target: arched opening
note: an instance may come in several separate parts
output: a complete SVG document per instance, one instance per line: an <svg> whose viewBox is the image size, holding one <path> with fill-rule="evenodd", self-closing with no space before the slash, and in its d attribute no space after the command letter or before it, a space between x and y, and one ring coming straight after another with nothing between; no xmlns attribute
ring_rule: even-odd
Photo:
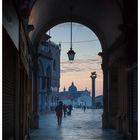
<svg viewBox="0 0 140 140"><path fill-rule="evenodd" d="M88 19L84 18L80 16L74 15L76 16L73 16L72 22L78 23L83 25L90 29L91 31L95 33L99 40L101 44L102 51L104 51L108 46L105 38L104 35L96 23L90 23L92 22ZM36 32L36 36L34 35L33 34L32 30L29 34L29 35L31 38L32 41L33 39L33 46L36 47L37 47L42 37L42 35L43 35L52 28L60 24L67 23L65 22L69 22L72 21L68 18L67 18L59 17L61 18L56 18L51 20L47 23L41 28L40 29L38 32L37 34ZM30 24L30 21L29 22Z"/></svg>
<svg viewBox="0 0 140 140"><path fill-rule="evenodd" d="M89 76L85 77L85 79L89 79L89 81L87 82L91 83L90 75L92 71L100 70L99 73L102 73L101 64L102 64L102 60L100 56L98 56L98 53L101 52L101 46L100 42L97 37L90 29L85 26L81 24L75 23L73 23L73 49L75 50L76 54L74 62L70 65L68 58L67 53L70 47L70 23L68 22L60 24L59 24L50 29L51 42L52 41L57 44L60 43L61 43L61 55L61 78L63 77L62 73L64 73L72 71L72 70L77 72L79 75L83 75L83 73L81 74L82 73L78 73L86 68L86 64L87 64L91 65L87 68L88 70L87 75ZM65 88L69 86L67 85L63 85L59 87L61 92L65 86ZM70 77L74 79L74 76L71 73ZM68 79L67 79L69 83L69 84L73 81ZM63 83L65 83L64 80L61 80L61 85ZM87 88L91 90L89 84ZM99 74L98 76L102 78L102 75ZM69 69L65 69L65 67L69 67ZM83 87L81 87L84 89L87 87ZM97 80L96 82L98 83L99 81ZM86 81L84 84L86 85ZM98 63L98 65L95 64ZM97 94L100 95L100 93ZM79 67L81 66L82 68ZM85 72L87 71L82 71ZM102 94L102 89L101 92Z"/></svg>
<svg viewBox="0 0 140 140"><path fill-rule="evenodd" d="M101 46L100 42L95 34L90 29L85 26L78 23L73 23L73 48L76 53L76 58L72 64L68 61L67 52L70 46L70 23L66 22L58 25L51 29L48 33L51 37L49 40L46 40L46 44L42 43L46 48L47 51L46 56L50 56L51 59L45 58L49 61L46 63L44 63L44 66L49 63L52 65L52 69L50 69L51 73L47 70L47 75L49 75L51 83L49 87L51 87L50 93L46 93L49 95L46 101L48 106L48 110L54 111L54 109L57 105L59 101L63 101L66 106L72 105L74 109L74 114L75 116L76 110L80 112L82 116L86 117L83 109L86 105L87 113L87 119L83 118L84 123L95 120L87 120L92 118L92 113L93 108L92 103L92 87L91 72L96 71L97 75L95 85L95 100L96 102L94 107L95 113L99 118L97 128L102 127L102 122L101 124L102 119L101 114L102 116L103 102L103 76L101 67L102 61L101 57L97 54L101 51ZM69 126L68 119L67 117L67 121L63 120L64 122L64 126L68 123L67 125ZM59 86L60 85L58 90L54 89L57 84L57 81ZM56 64L57 66L54 72L54 59ZM51 56L47 53L49 52L48 47L51 51ZM61 43L61 50L57 51L60 47L59 43ZM46 33L42 38L43 42L46 35ZM74 85L77 90L71 89ZM40 127L42 128L42 123L40 123ZM52 127L51 120L49 123ZM55 79L51 78L55 75ZM65 91L62 90L65 86ZM54 117L53 115L51 114L53 119ZM39 50L40 48L42 46L39 46ZM69 86L73 83L71 87ZM41 116L42 121L43 116ZM48 84L48 78L47 81ZM97 122L97 120L94 121Z"/></svg>

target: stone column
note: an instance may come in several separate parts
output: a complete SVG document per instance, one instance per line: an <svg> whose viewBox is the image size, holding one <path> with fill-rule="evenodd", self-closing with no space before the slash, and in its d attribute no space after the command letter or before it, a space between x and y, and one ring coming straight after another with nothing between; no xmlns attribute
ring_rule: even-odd
<svg viewBox="0 0 140 140"><path fill-rule="evenodd" d="M102 127L105 128L109 128L109 77L108 62L109 58L108 55L103 52L99 53L98 55L102 57L102 62L101 66L103 71L103 113L102 117L103 117L102 123Z"/></svg>
<svg viewBox="0 0 140 140"><path fill-rule="evenodd" d="M92 80L92 108L95 108L95 79L97 76L96 72L91 72L91 76L90 76Z"/></svg>
<svg viewBox="0 0 140 140"><path fill-rule="evenodd" d="M31 127L32 117L31 119L32 111L32 83L31 74L28 78L27 85L27 114L28 112L27 117L27 128L28 132L27 130L28 136L29 139L30 137L30 129L32 126Z"/></svg>
<svg viewBox="0 0 140 140"><path fill-rule="evenodd" d="M18 56L16 59L16 71L17 69L16 74L16 92L15 90L16 94L15 98L16 102L15 111L16 109L15 116L15 121L16 119L15 124L15 133L16 131L15 136L15 140L19 140L20 138L20 129L21 129L20 125L19 121L20 123L20 105L19 107L20 101L20 81L19 83L20 79L20 59Z"/></svg>
<svg viewBox="0 0 140 140"><path fill-rule="evenodd" d="M33 90L32 88L33 96L33 113L32 116L33 114L32 119L32 127L37 129L38 127L39 129L39 118L38 103L38 86L37 82L38 84L37 77L37 59L34 60L33 70L33 74L32 79L33 77L32 81L33 79Z"/></svg>

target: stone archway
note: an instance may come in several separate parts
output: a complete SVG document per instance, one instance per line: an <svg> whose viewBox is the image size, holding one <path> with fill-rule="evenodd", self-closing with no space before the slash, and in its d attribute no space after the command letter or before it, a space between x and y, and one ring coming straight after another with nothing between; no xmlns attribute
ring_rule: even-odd
<svg viewBox="0 0 140 140"><path fill-rule="evenodd" d="M51 73L49 71L51 70L46 70L47 75L49 76L52 75L48 73ZM44 29L42 33L45 32L46 34L45 30L46 28L44 26ZM52 24L50 27L52 27L54 25ZM92 33L94 31L90 29ZM54 26L56 24L55 22ZM48 79L47 81L49 81ZM65 21L65 20L64 19L64 21ZM57 21L57 23L58 23L58 22ZM87 26L86 25L86 27L87 27ZM35 42L35 44L36 44L36 43ZM36 47L37 47L37 46L36 45Z"/></svg>
<svg viewBox="0 0 140 140"><path fill-rule="evenodd" d="M131 107L129 99L126 99L126 109L125 107L126 114L121 113L117 109L116 114L113 119L117 118L116 121L112 121L111 118L110 109L109 111L110 105L109 100L115 97L111 97L111 95L120 98L121 96L121 92L118 92L118 96L110 87L112 81L113 81L109 74L117 76L121 79L122 78L125 82L128 78L128 68L130 71L137 67L137 58L136 29L136 17L137 16L133 17L136 11L136 2L126 2L125 0L121 2L116 0L107 2L105 1L100 2L89 0L88 2L83 0L84 1L72 1L74 0L68 1L62 1L64 0L56 1L52 1L46 0L46 3L42 0L35 1L35 3L31 11L31 14L29 18L29 24L33 24L35 28L30 34L30 38L33 43L33 47L37 48L40 39L44 33L52 27L58 24L70 21L69 14L69 9L68 11L70 5L74 6L73 18L73 22L77 22L82 24L86 26L95 32L101 43L103 52L99 54L101 55L103 61L102 66L104 78L104 84L103 82L104 87L103 91L104 97L104 103L103 126L105 128L111 128L112 122L116 129L115 124L119 116L121 120L125 124L121 124L120 128L126 133L129 133L126 127L130 127L128 123L133 121L130 114L130 113L134 112L129 108ZM128 83L125 88L128 89L123 96L130 96L127 94L134 94L131 90L133 87L129 90L129 85L132 85L133 81L132 83L131 77ZM119 69L120 69L123 64L126 67L122 69L125 74L123 75L119 73ZM123 101L121 101L115 105L120 109ZM118 63L117 67L113 68L112 65L116 63ZM121 85L121 80L115 84ZM118 91L122 91L121 90L120 86L118 90ZM44 17L42 16L45 12L46 14ZM39 4L44 3L41 5Z"/></svg>
<svg viewBox="0 0 140 140"><path fill-rule="evenodd" d="M73 17L72 22L75 22L83 25L87 27L92 31L95 33L99 40L101 44L102 51L104 51L107 47L107 43L104 37L104 36L99 28L96 24L91 24L89 20L85 18L76 16L74 16L74 19ZM33 41L33 45L35 48L38 47L39 42L44 34L50 29L55 26L62 23L69 22L70 22L70 19L65 18L61 17L63 18L57 18L53 19L50 21L45 25L41 28L36 37L34 43Z"/></svg>
<svg viewBox="0 0 140 140"><path fill-rule="evenodd" d="M81 23L91 29L98 37L102 45L103 50L104 50L111 46L113 42L114 41L118 38L121 33L121 32L118 28L118 26L122 24L122 12L120 8L121 5L122 7L122 3L119 2L114 0L115 1L105 2L107 1L102 2L89 0L88 2L84 0L80 1L68 0L65 1L61 0L58 1L54 0L55 1L47 0L37 0L36 2L35 0L31 10L28 24L34 26L34 30L30 33L30 38L33 43L34 46L37 46L37 43L45 32L54 26L61 23L67 22L71 20L70 15L70 8L71 6L73 10L72 13L72 18L73 22Z"/></svg>
<svg viewBox="0 0 140 140"><path fill-rule="evenodd" d="M137 126L138 122L137 113L137 94L138 96L137 87L137 26L137 1L123 0L109 0L107 1L91 0L33 0L29 1L25 0L19 2L17 1L11 1L5 0L3 5L4 9L3 20L4 18L3 26L5 30L4 33L6 36L10 37L11 41L7 40L6 39L6 43L10 44L14 43L12 50L15 52L9 50L4 55L4 57L7 57L9 52L11 52L10 56L11 55L17 54L18 66L15 66L15 63L8 63L12 60L6 61L8 62L3 64L7 67L7 64L13 64L13 69L17 71L18 77L23 84L17 84L17 102L16 109L19 110L16 114L17 119L16 123L16 139L25 139L27 129L22 130L22 127L24 127L24 122L26 122L26 117L23 116L19 109L23 110L22 104L20 108L19 107L20 100L19 95L24 96L27 94L21 90L26 87L24 85L26 82L27 75L22 80L19 73L24 74L20 68L20 64L24 65L23 68L25 72L27 67L28 69L31 62L31 67L32 85L32 89L31 98L33 96L32 118L33 122L33 127L38 128L38 109L37 78L37 59L36 52L38 44L42 35L53 26L70 20L69 16L70 16L69 10L70 6L73 6L73 21L80 23L88 27L95 32L99 39L101 43L103 51L100 55L103 61L102 66L104 78L104 105L103 124L104 128L111 128L111 125L120 131L129 136L133 139L137 139ZM115 115L113 117L114 121L112 121L110 109L110 105L109 100L115 98L110 95L117 97L118 101L116 105L113 103L115 108L119 108L115 111ZM114 90L110 88L112 81L113 83L115 79L108 77L112 75L119 78L116 83L118 87L118 92L113 92ZM22 46L25 47L28 53L24 56L24 60L22 60L21 50ZM23 123L19 123L20 118L19 114L25 120L20 122ZM5 137L11 134L5 130ZM7 110L3 110L7 113L12 109ZM12 77L11 71L7 71ZM15 137L12 134L9 138ZM10 91L6 88L6 93ZM26 102L26 97L25 99L21 100ZM13 97L9 98L13 101ZM10 82L14 81L11 78ZM21 136L20 136L19 131L21 131ZM28 31L32 29L31 33ZM10 122L12 120L6 119ZM33 28L27 28L35 26ZM32 61L29 61L31 57ZM118 64L114 67L114 64ZM27 58L27 62L25 61ZM13 85L15 86L15 82ZM21 130L17 130L18 128Z"/></svg>

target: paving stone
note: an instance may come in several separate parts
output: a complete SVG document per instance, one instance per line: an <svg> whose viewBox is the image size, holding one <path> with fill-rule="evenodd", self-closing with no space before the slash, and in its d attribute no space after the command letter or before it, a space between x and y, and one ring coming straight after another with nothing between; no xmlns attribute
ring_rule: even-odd
<svg viewBox="0 0 140 140"><path fill-rule="evenodd" d="M53 112L48 113L40 116L40 122L39 120L40 126L40 128L36 130L32 131L31 136L31 140L125 140L121 137L123 136L119 134L114 130L108 129L102 129L102 109L89 109L84 112L83 110L79 109L74 109L71 116L68 116L62 120L62 126L60 127L57 126L57 123L55 113Z"/></svg>

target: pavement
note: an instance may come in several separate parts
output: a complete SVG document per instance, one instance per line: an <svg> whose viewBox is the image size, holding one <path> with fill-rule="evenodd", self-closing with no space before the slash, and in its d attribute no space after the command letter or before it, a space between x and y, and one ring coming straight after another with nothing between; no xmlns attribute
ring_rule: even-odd
<svg viewBox="0 0 140 140"><path fill-rule="evenodd" d="M71 116L67 116L64 118L63 116L62 124L63 125L59 126L57 124L56 116L54 112L51 112L40 116L39 127L41 128L34 130L31 134L31 140L124 140L121 134L118 134L115 130L107 129L102 129L102 116L101 118L102 113L102 109L87 109L85 113L82 109L73 109L72 112Z"/></svg>

